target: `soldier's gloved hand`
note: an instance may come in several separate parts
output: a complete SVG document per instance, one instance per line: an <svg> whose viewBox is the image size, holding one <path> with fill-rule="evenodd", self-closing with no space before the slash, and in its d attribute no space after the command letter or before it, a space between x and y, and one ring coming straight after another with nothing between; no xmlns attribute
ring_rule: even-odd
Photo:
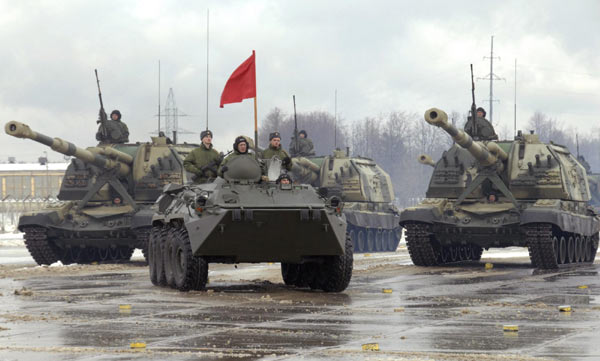
<svg viewBox="0 0 600 361"><path fill-rule="evenodd" d="M221 169L222 173L225 173L228 169L228 167L227 166L223 166Z"/></svg>
<svg viewBox="0 0 600 361"><path fill-rule="evenodd" d="M291 158L289 157L285 157L282 161L282 165L286 166L290 164L291 164Z"/></svg>

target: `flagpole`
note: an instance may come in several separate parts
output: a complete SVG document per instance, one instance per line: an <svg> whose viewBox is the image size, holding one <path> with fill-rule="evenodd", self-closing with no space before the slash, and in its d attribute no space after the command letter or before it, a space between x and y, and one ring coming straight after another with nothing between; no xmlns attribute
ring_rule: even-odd
<svg viewBox="0 0 600 361"><path fill-rule="evenodd" d="M255 88L254 107L254 121L255 131L254 135L255 139L255 152L257 155L258 151L258 136L257 117L257 99L256 80L256 74L255 77ZM253 55L255 58L255 52L253 49ZM256 61L254 57L254 65Z"/></svg>

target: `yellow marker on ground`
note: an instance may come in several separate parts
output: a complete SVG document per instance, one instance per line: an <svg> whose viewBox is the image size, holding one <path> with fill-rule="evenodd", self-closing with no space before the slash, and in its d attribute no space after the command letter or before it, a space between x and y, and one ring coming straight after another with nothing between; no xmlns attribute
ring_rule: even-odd
<svg viewBox="0 0 600 361"><path fill-rule="evenodd" d="M370 253L366 253L365 252L364 257L369 257L372 255Z"/></svg>
<svg viewBox="0 0 600 361"><path fill-rule="evenodd" d="M383 287L382 292L388 294L390 294L394 291L390 288L384 288Z"/></svg>
<svg viewBox="0 0 600 361"><path fill-rule="evenodd" d="M487 270L491 270L493 268L493 264L491 263L485 263L485 269Z"/></svg>
<svg viewBox="0 0 600 361"><path fill-rule="evenodd" d="M130 348L135 349L139 349L146 348L146 343L142 342L134 342L130 344Z"/></svg>
<svg viewBox="0 0 600 361"><path fill-rule="evenodd" d="M506 332L518 332L519 330L519 326L517 325L504 325L503 327L503 331Z"/></svg>
<svg viewBox="0 0 600 361"><path fill-rule="evenodd" d="M394 312L404 312L405 308L404 310L404 307L397 307L399 308L394 308Z"/></svg>
<svg viewBox="0 0 600 361"><path fill-rule="evenodd" d="M119 305L119 309L122 310L130 310L132 308L130 304L121 304L123 305Z"/></svg>
<svg viewBox="0 0 600 361"><path fill-rule="evenodd" d="M569 305L562 305L558 306L559 311L562 312L570 312L572 311L572 307Z"/></svg>
<svg viewBox="0 0 600 361"><path fill-rule="evenodd" d="M580 289L586 289L589 287L586 285L581 285L577 287Z"/></svg>
<svg viewBox="0 0 600 361"><path fill-rule="evenodd" d="M362 345L362 350L365 351L379 351L379 344L377 343L368 343Z"/></svg>

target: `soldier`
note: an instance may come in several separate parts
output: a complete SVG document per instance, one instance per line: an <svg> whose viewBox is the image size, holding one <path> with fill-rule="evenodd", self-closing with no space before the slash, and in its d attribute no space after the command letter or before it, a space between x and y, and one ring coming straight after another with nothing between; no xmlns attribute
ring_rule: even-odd
<svg viewBox="0 0 600 361"><path fill-rule="evenodd" d="M296 141L294 137L291 138L290 149L292 156L315 156L314 146L312 140L307 137L307 133L305 130L301 130L298 134L299 135L298 140L298 149L296 149Z"/></svg>
<svg viewBox="0 0 600 361"><path fill-rule="evenodd" d="M269 147L263 151L262 158L265 159L270 159L275 156L282 160L282 164L286 170L291 171L292 167L291 159L288 153L282 148L280 143L281 137L279 132L270 133L269 139L270 141Z"/></svg>
<svg viewBox="0 0 600 361"><path fill-rule="evenodd" d="M212 141L212 137L213 133L209 130L205 130L201 132L201 145L190 152L186 157L184 161L184 168L189 172L195 174L194 183L207 183L213 178L217 178L217 170L223 157L213 148Z"/></svg>
<svg viewBox="0 0 600 361"><path fill-rule="evenodd" d="M478 107L476 111L476 117L474 122L473 117L469 117L464 127L464 131L471 136L474 140L478 141L491 140L496 140L499 138L495 132L493 125L485 118L486 112L482 107Z"/></svg>
<svg viewBox="0 0 600 361"><path fill-rule="evenodd" d="M125 123L121 122L121 114L119 110L113 110L110 117L112 119L107 120L106 124L101 124L96 134L96 138L100 143L107 144L115 144L126 143L129 141L128 137L129 133L128 128Z"/></svg>
<svg viewBox="0 0 600 361"><path fill-rule="evenodd" d="M276 181L276 184L291 184L292 182L292 180L289 174L285 173L283 174L281 174Z"/></svg>
<svg viewBox="0 0 600 361"><path fill-rule="evenodd" d="M218 173L219 176L223 177L223 173L227 171L228 169L226 164L235 158L242 156L253 156L248 153L248 140L243 136L238 136L235 140L233 147L233 153L226 157L222 162L219 168Z"/></svg>

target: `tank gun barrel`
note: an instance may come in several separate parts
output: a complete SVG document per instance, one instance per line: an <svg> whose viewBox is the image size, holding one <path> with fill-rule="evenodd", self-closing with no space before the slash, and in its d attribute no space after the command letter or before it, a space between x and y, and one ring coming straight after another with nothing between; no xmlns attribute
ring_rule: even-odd
<svg viewBox="0 0 600 361"><path fill-rule="evenodd" d="M420 154L418 157L418 162L424 165L428 165L432 167L435 167L435 163L429 155L425 154Z"/></svg>
<svg viewBox="0 0 600 361"><path fill-rule="evenodd" d="M33 131L28 125L15 121L11 121L5 124L5 130L6 134L19 138L30 139L45 145L49 147L53 150L64 155L73 156L85 162L103 169L109 169L118 168L118 173L122 176L129 174L130 170L129 164L132 164L133 158L129 155L112 148L95 148L85 149L78 147L72 143L58 138L52 138L46 135Z"/></svg>
<svg viewBox="0 0 600 361"><path fill-rule="evenodd" d="M425 112L425 120L430 124L441 128L449 134L455 142L472 154L481 165L488 166L496 163L498 158L505 160L508 156L503 150L494 143L493 150L492 152L485 144L473 140L468 134L463 131L458 129L453 125L449 123L447 114L442 110L435 108L431 108Z"/></svg>

